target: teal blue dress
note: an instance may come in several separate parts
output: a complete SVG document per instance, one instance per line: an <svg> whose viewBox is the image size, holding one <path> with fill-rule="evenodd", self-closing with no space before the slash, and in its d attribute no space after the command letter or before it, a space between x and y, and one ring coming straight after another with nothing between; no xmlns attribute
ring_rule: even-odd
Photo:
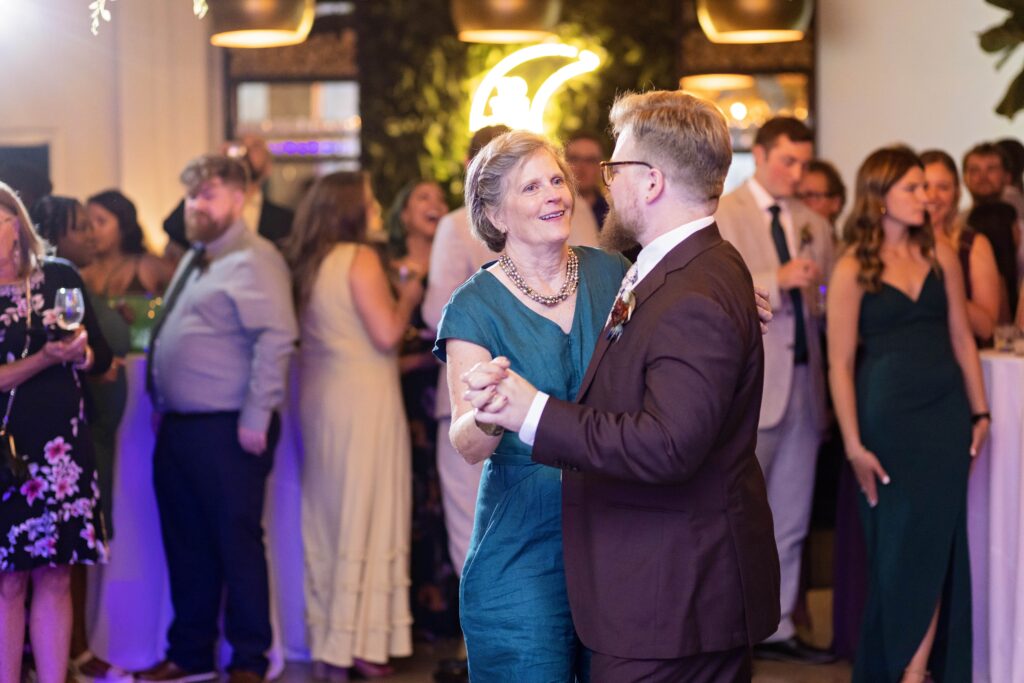
<svg viewBox="0 0 1024 683"><path fill-rule="evenodd" d="M473 532L460 586L461 622L466 641L471 681L539 683L585 682L588 678L588 660L573 627L566 589L562 555L560 471L531 461L531 448L518 439L517 434L506 432L483 468ZM526 307L491 274L481 269L453 294L439 325L435 354L444 362L446 339L461 339L484 347L494 356L508 356L512 369L549 395L562 400L574 400L628 264L624 258L591 248L573 247L579 258L580 277L574 317L570 333Z"/></svg>
<svg viewBox="0 0 1024 683"><path fill-rule="evenodd" d="M854 683L898 683L925 634L937 604L940 608L936 637L928 667L935 680L944 683L969 683L972 675L971 592L966 519L971 433L970 410L961 369L954 354L948 328L947 298L942 280L934 270L928 273L917 301L885 283L879 292L863 295L858 328L862 344L858 358L856 378L857 411L863 445L877 456L892 482L878 487L878 505L871 509L860 495L860 508L869 560L869 591L852 679Z"/></svg>

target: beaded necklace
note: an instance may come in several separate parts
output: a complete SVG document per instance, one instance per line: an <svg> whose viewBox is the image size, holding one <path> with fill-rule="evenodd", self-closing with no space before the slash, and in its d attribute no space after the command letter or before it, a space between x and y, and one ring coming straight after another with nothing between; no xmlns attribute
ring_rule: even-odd
<svg viewBox="0 0 1024 683"><path fill-rule="evenodd" d="M540 294L527 284L525 280L518 271L514 263L507 254L502 254L498 260L499 265L503 271L518 289L530 299L546 306L554 306L564 301L576 291L579 282L578 257L571 248L568 255L566 277L558 293L550 296Z"/></svg>

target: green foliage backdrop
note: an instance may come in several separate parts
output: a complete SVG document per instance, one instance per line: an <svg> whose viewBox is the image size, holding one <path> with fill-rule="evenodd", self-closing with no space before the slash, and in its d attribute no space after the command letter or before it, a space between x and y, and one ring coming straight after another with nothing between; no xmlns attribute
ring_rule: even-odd
<svg viewBox="0 0 1024 683"><path fill-rule="evenodd" d="M362 0L357 6L362 127L362 164L373 176L376 193L385 207L405 182L420 177L437 179L449 194L452 207L461 204L462 162L468 142L468 101L481 74L519 46L499 46L461 43L456 36L447 0ZM607 111L617 92L628 90L677 87L680 15L678 0L648 0L642 3L624 3L613 0L565 0L558 33L562 41L596 50L604 60L598 72L570 81L553 99L547 111L559 137L580 128L601 132L607 129Z"/></svg>

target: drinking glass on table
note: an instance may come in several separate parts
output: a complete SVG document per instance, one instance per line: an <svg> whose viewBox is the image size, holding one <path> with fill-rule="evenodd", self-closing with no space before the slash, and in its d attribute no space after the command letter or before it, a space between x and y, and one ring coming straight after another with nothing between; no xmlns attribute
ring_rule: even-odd
<svg viewBox="0 0 1024 683"><path fill-rule="evenodd" d="M993 344L995 350L1001 352L1014 352L1014 342L1017 330L1014 325L999 325L995 327Z"/></svg>

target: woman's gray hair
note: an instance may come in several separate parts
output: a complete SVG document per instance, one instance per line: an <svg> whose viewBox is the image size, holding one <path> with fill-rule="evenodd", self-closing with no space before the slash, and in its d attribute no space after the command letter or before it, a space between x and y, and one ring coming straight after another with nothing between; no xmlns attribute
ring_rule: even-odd
<svg viewBox="0 0 1024 683"><path fill-rule="evenodd" d="M575 203L577 191L575 181L560 149L545 137L526 131L511 131L496 138L486 145L473 159L467 171L465 190L465 202L469 215L472 233L492 251L497 253L505 249L506 233L494 225L488 213L492 215L499 210L507 192L507 177L523 162L538 151L546 151L553 156L567 182Z"/></svg>

